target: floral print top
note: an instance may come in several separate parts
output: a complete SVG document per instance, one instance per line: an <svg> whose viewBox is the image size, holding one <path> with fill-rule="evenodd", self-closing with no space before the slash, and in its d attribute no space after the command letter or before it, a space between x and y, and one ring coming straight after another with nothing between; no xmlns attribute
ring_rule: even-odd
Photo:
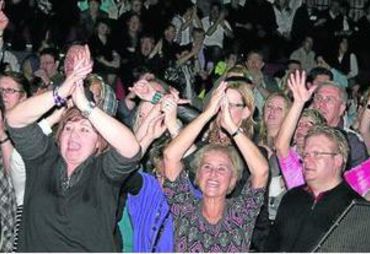
<svg viewBox="0 0 370 254"><path fill-rule="evenodd" d="M184 170L177 179L173 182L166 180L164 184L164 190L171 208L174 217L175 233L175 252L245 252L249 250L252 235L256 219L263 203L265 188L255 189L251 187L250 181L244 186L240 195L235 198L227 199L224 213L222 219L216 224L210 224L203 216L201 212L201 199L197 199L193 193L187 173Z"/></svg>

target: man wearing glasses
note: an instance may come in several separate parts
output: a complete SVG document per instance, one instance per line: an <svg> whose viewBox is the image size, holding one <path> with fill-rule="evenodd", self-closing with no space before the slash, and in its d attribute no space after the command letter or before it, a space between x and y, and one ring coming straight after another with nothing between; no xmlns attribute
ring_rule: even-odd
<svg viewBox="0 0 370 254"><path fill-rule="evenodd" d="M344 131L350 147L350 153L348 165L347 169L355 167L368 158L366 147L360 135L352 130L344 127L343 117L345 113L348 96L345 90L334 83L329 82L325 82L319 86L313 97L312 106L315 110L316 109L323 115L326 120L328 125L339 129Z"/></svg>
<svg viewBox="0 0 370 254"><path fill-rule="evenodd" d="M353 199L362 199L359 195L350 188L342 178L342 173L345 167L349 153L349 147L346 139L342 132L331 127L319 125L312 128L305 138L305 142L302 156L303 158L303 172L306 184L289 190L283 198L280 205L274 225L266 242L266 247L265 251L274 252L305 252L312 251L317 244L338 217L351 202Z"/></svg>

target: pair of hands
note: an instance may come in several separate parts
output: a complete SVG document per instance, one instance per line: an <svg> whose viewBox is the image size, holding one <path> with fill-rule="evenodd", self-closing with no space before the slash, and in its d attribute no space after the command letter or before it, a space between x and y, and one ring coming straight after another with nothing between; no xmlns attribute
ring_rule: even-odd
<svg viewBox="0 0 370 254"><path fill-rule="evenodd" d="M137 97L144 101L150 102L157 91L154 87L154 85L160 87L161 87L161 84L156 83L156 81L154 81L155 77L154 75L150 73L145 73L140 79L140 80L135 83L133 87L129 87L129 91L135 95ZM185 104L190 102L191 101L179 98L179 93L175 88L171 87L170 88L170 94L172 94L175 96L177 105L178 104Z"/></svg>
<svg viewBox="0 0 370 254"><path fill-rule="evenodd" d="M82 111L88 107L89 102L86 97L84 89L83 82L87 75L92 72L93 63L91 60L91 56L90 51L87 45L85 45L83 50L79 51L74 57L74 62L73 71L69 74L64 82L60 87L58 91L60 96L63 98L67 98L71 96L73 102L76 107Z"/></svg>
<svg viewBox="0 0 370 254"><path fill-rule="evenodd" d="M163 135L163 134L167 129L173 135L177 135L179 129L177 121L177 106L180 99L176 90L170 90L170 93L165 95L158 104L156 104L145 118L141 123L139 129L135 132L136 138L140 141L146 138L151 141L153 141Z"/></svg>
<svg viewBox="0 0 370 254"><path fill-rule="evenodd" d="M220 114L220 123L222 128L226 130L229 134L232 134L236 132L236 130L240 127L234 121L231 114L230 110L229 101L226 95L226 91L228 86L227 82L223 81L213 92L209 103L206 108L204 112L206 114L211 118L217 114Z"/></svg>

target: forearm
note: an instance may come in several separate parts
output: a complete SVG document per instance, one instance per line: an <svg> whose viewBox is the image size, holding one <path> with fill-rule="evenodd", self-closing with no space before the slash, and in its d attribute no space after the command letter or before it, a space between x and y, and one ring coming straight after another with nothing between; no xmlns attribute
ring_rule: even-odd
<svg viewBox="0 0 370 254"><path fill-rule="evenodd" d="M185 153L191 146L205 125L211 118L207 113L203 112L203 113L199 115L196 119L186 126L169 144L165 150L165 156L172 160L180 161L183 157Z"/></svg>
<svg viewBox="0 0 370 254"><path fill-rule="evenodd" d="M9 138L7 134L4 131L4 133L0 135L0 140L4 142L0 144L1 148L1 154L3 162L3 167L4 165L5 172L9 173L10 167L10 157L12 152L14 148L10 140L11 139L7 140Z"/></svg>
<svg viewBox="0 0 370 254"><path fill-rule="evenodd" d="M133 133L125 126L118 121L107 114L97 107L95 107L91 113L89 119L93 125L104 139L124 157L131 158L135 156L140 150L140 146L137 141Z"/></svg>
<svg viewBox="0 0 370 254"><path fill-rule="evenodd" d="M6 118L8 123L10 127L15 128L21 128L26 126L36 121L51 108L55 105L54 99L52 90L42 94L34 97L29 98L26 100L20 103L12 109L6 114Z"/></svg>
<svg viewBox="0 0 370 254"><path fill-rule="evenodd" d="M234 136L234 140L237 146L242 154L244 160L247 164L251 174L251 181L254 188L258 188L265 187L267 183L268 176L269 170L268 163L266 159L262 154L256 145L255 145L244 133L240 132Z"/></svg>
<svg viewBox="0 0 370 254"><path fill-rule="evenodd" d="M370 109L368 109L366 108L363 113L360 122L360 126L359 131L366 145L368 151L370 151ZM370 104L369 102L368 104Z"/></svg>
<svg viewBox="0 0 370 254"><path fill-rule="evenodd" d="M176 64L179 66L183 65L185 63L190 59L194 57L195 53L194 55L194 52L191 51L191 52L182 57L176 61Z"/></svg>
<svg viewBox="0 0 370 254"><path fill-rule="evenodd" d="M301 113L304 106L304 103L298 102L294 102L290 110L284 120L281 126L276 139L275 144L276 151L278 156L282 156L285 157L288 155L290 144L299 120L300 116Z"/></svg>
<svg viewBox="0 0 370 254"><path fill-rule="evenodd" d="M147 150L151 144L151 143L155 140L147 136L144 136L139 142L141 148L142 156L144 156Z"/></svg>

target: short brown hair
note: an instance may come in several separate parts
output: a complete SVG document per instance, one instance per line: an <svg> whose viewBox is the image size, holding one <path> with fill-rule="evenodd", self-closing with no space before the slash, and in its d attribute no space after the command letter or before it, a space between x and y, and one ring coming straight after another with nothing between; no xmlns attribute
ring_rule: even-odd
<svg viewBox="0 0 370 254"><path fill-rule="evenodd" d="M72 107L66 111L61 120L59 123L58 128L56 132L55 138L58 144L59 144L59 140L62 132L65 126L68 122L73 122L78 121L84 119L88 119L82 115L81 111L75 107ZM97 151L95 155L98 155L108 149L108 144L107 142L94 127L95 126L92 126L94 130L97 134L98 136L98 140L100 144Z"/></svg>

